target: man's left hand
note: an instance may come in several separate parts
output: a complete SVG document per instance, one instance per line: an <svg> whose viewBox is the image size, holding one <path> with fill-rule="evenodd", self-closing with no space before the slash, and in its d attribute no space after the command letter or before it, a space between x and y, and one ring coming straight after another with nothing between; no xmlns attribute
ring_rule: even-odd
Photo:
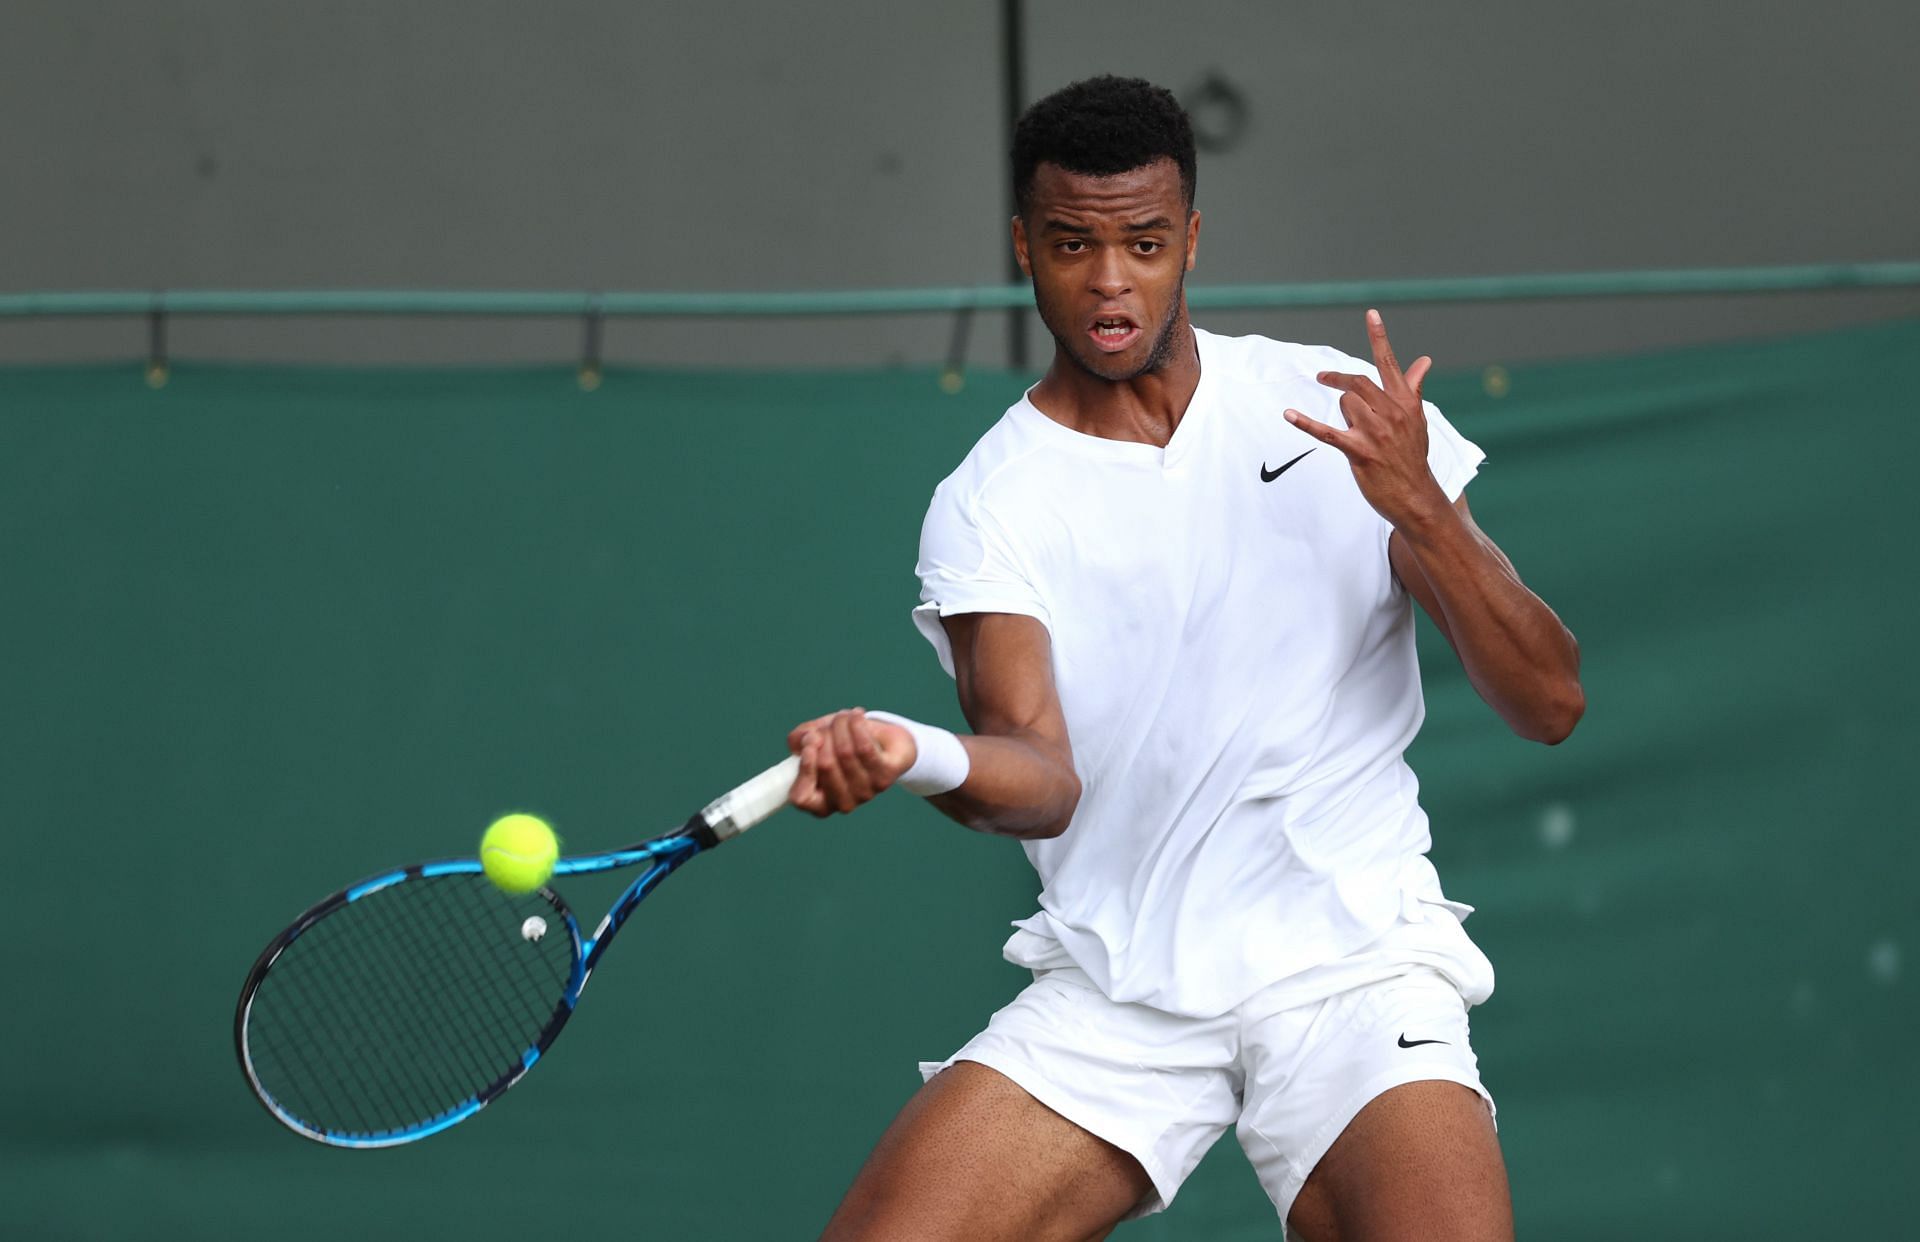
<svg viewBox="0 0 1920 1242"><path fill-rule="evenodd" d="M1403 373L1390 346L1382 318L1376 310L1366 312L1367 331L1381 382L1363 375L1322 371L1317 381L1340 392L1339 408L1349 428L1344 432L1289 408L1283 414L1294 427L1345 454L1364 498L1395 528L1448 508L1449 502L1427 465L1428 431L1420 390L1432 359L1420 356Z"/></svg>

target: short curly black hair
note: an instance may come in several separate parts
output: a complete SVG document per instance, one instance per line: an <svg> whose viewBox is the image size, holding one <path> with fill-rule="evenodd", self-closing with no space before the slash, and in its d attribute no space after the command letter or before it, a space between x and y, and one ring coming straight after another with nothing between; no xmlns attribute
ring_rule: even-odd
<svg viewBox="0 0 1920 1242"><path fill-rule="evenodd" d="M1141 79L1102 75L1065 86L1030 106L1017 122L1012 142L1012 179L1017 210L1024 216L1029 209L1036 169L1047 162L1073 173L1092 176L1113 176L1169 157L1178 167L1187 207L1193 206L1197 173L1195 147L1190 118L1171 92Z"/></svg>

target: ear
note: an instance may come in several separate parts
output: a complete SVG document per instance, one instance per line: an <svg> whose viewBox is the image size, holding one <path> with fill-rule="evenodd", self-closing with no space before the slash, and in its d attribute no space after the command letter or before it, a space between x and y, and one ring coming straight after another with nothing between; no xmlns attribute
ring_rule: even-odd
<svg viewBox="0 0 1920 1242"><path fill-rule="evenodd" d="M1187 233L1187 251L1184 270L1191 271L1195 269L1201 222L1201 213L1197 210L1190 210L1190 215Z"/></svg>
<svg viewBox="0 0 1920 1242"><path fill-rule="evenodd" d="M1030 279L1032 272L1027 238L1022 217L1016 214L1011 221L1011 234L1016 260L1022 273Z"/></svg>

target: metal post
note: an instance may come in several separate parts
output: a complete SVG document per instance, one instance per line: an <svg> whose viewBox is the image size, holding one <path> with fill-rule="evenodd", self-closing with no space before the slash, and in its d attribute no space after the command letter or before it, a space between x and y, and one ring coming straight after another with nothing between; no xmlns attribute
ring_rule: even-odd
<svg viewBox="0 0 1920 1242"><path fill-rule="evenodd" d="M603 375L602 354L604 314L602 294L598 291L590 293L588 311L584 318L582 356L577 373L578 386L585 391L596 391L601 384Z"/></svg>
<svg viewBox="0 0 1920 1242"><path fill-rule="evenodd" d="M1001 15L1003 41L1004 131L999 148L1003 154L1003 166L1008 164L1005 156L1024 105L1025 85L1023 0L1002 0ZM1024 370L1028 364L1026 334L1026 312L1020 309L1011 309L1007 316L1009 335L1009 365L1016 370ZM1003 234L1002 244L1008 246L1008 270L1011 281L1019 285L1026 280ZM1011 174L1009 170L1007 204L1012 202Z"/></svg>
<svg viewBox="0 0 1920 1242"><path fill-rule="evenodd" d="M157 389L163 387L168 381L170 369L168 360L167 339L166 295L164 290L154 292L148 315L148 355L145 376L148 386Z"/></svg>
<svg viewBox="0 0 1920 1242"><path fill-rule="evenodd" d="M957 311L951 334L946 364L940 376L940 388L949 395L956 394L964 387L966 355L974 309L970 306Z"/></svg>

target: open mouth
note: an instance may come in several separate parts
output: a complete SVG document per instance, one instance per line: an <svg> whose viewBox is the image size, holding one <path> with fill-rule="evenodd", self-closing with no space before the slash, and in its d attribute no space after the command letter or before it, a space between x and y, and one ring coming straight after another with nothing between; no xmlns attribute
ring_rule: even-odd
<svg viewBox="0 0 1920 1242"><path fill-rule="evenodd" d="M1128 348L1140 336L1140 328L1129 317L1115 315L1095 317L1087 331L1097 347L1106 352L1117 352Z"/></svg>

